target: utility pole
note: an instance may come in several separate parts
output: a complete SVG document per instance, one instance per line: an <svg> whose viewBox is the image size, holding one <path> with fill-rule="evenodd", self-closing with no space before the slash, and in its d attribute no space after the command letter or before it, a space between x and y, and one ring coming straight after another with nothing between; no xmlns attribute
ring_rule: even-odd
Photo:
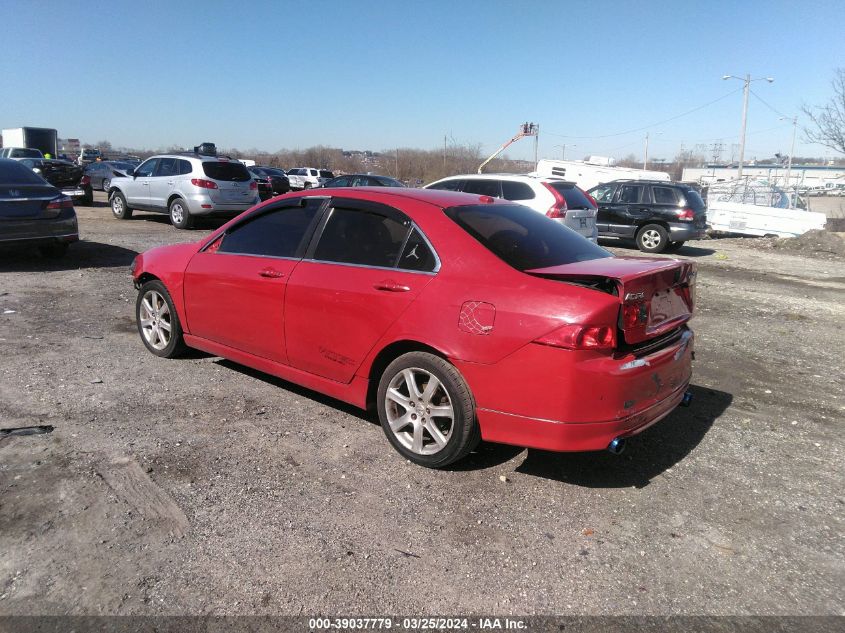
<svg viewBox="0 0 845 633"><path fill-rule="evenodd" d="M775 80L770 77L752 79L749 73L743 78L731 75L724 75L721 79L726 80L731 78L740 80L744 82L743 91L743 100L742 121L740 137L738 172L737 180L742 179L743 165L746 135L747 114L748 104L748 97L750 90L750 82L757 81L764 79L770 83Z"/></svg>
<svg viewBox="0 0 845 633"><path fill-rule="evenodd" d="M791 119L793 126L793 130L791 147L788 159L786 178L786 187L789 188L790 184L791 170L794 151L797 126L797 116L795 116ZM790 194L790 208L794 208L794 196ZM789 117L781 117L780 120L783 120Z"/></svg>
<svg viewBox="0 0 845 633"><path fill-rule="evenodd" d="M535 171L537 170L538 162L538 152L539 130L539 123L534 126L535 133L534 138L535 138L534 147L534 155Z"/></svg>
<svg viewBox="0 0 845 633"><path fill-rule="evenodd" d="M649 133L647 132L645 136L645 145L644 154L643 169L644 171L647 167L648 157L649 137Z"/></svg>

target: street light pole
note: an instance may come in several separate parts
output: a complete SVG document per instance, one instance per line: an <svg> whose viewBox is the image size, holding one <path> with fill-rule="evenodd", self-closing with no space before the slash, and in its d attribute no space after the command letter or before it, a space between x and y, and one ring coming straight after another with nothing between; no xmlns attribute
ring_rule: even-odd
<svg viewBox="0 0 845 633"><path fill-rule="evenodd" d="M743 93L743 100L742 123L740 137L739 159L738 170L738 180L742 180L744 155L746 136L747 113L748 107L748 98L750 90L750 82L764 79L770 83L775 80L770 77L752 79L750 74L746 74L744 78L738 77L731 75L724 75L721 79L726 80L731 78L738 79L744 82Z"/></svg>
<svg viewBox="0 0 845 633"><path fill-rule="evenodd" d="M647 167L648 157L649 137L649 133L647 132L645 136L645 145L644 154L643 169L644 171Z"/></svg>

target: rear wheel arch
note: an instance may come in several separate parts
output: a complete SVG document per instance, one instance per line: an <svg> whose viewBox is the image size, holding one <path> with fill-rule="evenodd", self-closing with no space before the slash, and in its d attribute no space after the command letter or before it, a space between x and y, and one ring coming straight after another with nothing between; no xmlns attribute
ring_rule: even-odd
<svg viewBox="0 0 845 633"><path fill-rule="evenodd" d="M172 193L168 198L166 204L167 204L167 208L169 211L169 208L173 201L177 199L186 199L181 195L177 193Z"/></svg>
<svg viewBox="0 0 845 633"><path fill-rule="evenodd" d="M375 412L376 408L378 387L380 378L389 365L397 358L409 352L426 352L449 361L448 356L439 350L429 345L413 340L399 340L389 344L379 351L371 363L367 374L369 381L366 399L366 405L367 411Z"/></svg>

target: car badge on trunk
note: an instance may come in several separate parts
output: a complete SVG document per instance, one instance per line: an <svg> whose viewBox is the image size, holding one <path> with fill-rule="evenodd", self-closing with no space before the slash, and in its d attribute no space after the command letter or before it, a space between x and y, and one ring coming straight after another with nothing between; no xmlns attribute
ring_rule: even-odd
<svg viewBox="0 0 845 633"><path fill-rule="evenodd" d="M21 193L20 190L9 190L9 196L12 197L20 197Z"/></svg>

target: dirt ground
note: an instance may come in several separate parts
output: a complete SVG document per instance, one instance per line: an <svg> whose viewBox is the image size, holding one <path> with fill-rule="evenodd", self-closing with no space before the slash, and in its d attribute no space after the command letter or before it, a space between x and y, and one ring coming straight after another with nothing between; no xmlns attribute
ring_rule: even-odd
<svg viewBox="0 0 845 633"><path fill-rule="evenodd" d="M133 323L134 296L127 268L136 253L160 244L199 239L215 224L191 232L175 231L164 217L140 214L130 222L115 221L99 193L94 208L78 208L83 239L61 263L21 254L0 255L0 429L50 424L50 434L0 436L0 614L718 614L845 614L843 420L845 416L845 258L767 247L752 238L700 241L677 254L699 263L694 402L629 442L626 453L561 454L486 444L454 470L430 471L400 460L373 419L341 403L218 358L195 354L180 360L162 360L145 351Z"/></svg>

